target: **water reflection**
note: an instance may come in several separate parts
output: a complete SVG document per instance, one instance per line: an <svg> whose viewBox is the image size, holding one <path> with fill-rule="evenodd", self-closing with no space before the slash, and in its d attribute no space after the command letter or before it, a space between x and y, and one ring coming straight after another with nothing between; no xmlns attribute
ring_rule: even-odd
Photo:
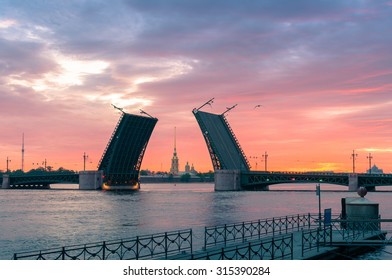
<svg viewBox="0 0 392 280"><path fill-rule="evenodd" d="M56 190L0 190L0 222L1 226L0 237L0 259L10 259L15 252L108 240L133 237L138 235L158 233L166 231L193 228L197 244L203 238L204 227L311 212L318 213L318 198L315 193L315 185L294 185L302 191L287 191L283 185L279 189L271 188L270 192L255 191L233 192L214 192L213 184L142 184L140 191L128 192L78 191L59 186ZM339 190L330 190L334 186L322 184L321 208L331 208L333 214L340 214L340 202L342 197L356 196L356 193ZM380 203L380 213L382 218L392 218L392 192L369 192L366 198ZM387 255L384 251L380 255Z"/></svg>

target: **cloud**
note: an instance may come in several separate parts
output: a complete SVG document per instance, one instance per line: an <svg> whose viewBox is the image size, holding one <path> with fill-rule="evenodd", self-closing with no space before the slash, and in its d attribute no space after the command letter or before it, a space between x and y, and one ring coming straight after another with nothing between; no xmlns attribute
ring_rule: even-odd
<svg viewBox="0 0 392 280"><path fill-rule="evenodd" d="M205 0L191 1L170 0L166 1L74 1L2 1L0 5L0 117L4 120L12 120L15 126L7 131L19 135L26 125L22 118L28 118L47 139L42 140L42 147L48 145L50 130L73 145L77 155L89 145L87 140L76 141L78 135L100 135L100 140L94 140L92 157L98 158L119 116L111 107L110 102L125 108L127 112L138 114L141 108L160 119L155 131L145 158L146 164L153 164L154 153L170 158L171 149L161 150L172 140L171 129L175 126L186 131L186 145L205 149L203 141L191 110L214 96L216 101L208 111L222 113L227 106L238 105L227 117L244 148L248 152L268 149L283 157L295 157L295 152L303 148L306 154L319 153L316 149L333 145L341 153L350 146L363 147L385 147L391 128L390 118L392 63L392 38L389 34L392 23L392 8L387 1L290 1L286 0L260 1ZM205 169L211 168L207 152L207 158L200 159ZM263 104L262 110L252 110L256 104ZM335 162L325 158L322 162ZM22 114L14 113L22 108ZM372 141L380 144L372 146Z"/></svg>
<svg viewBox="0 0 392 280"><path fill-rule="evenodd" d="M356 149L359 151L373 152L388 153L392 153L392 148L362 148L360 149Z"/></svg>
<svg viewBox="0 0 392 280"><path fill-rule="evenodd" d="M0 29L6 29L10 27L15 25L16 23L16 21L15 20L7 19L2 19L4 20L0 20Z"/></svg>

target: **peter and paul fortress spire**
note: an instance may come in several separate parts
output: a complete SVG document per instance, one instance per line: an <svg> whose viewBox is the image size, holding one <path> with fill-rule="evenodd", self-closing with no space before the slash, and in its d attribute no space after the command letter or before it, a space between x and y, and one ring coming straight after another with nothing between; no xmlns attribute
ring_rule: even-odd
<svg viewBox="0 0 392 280"><path fill-rule="evenodd" d="M170 173L174 175L178 175L179 171L179 160L177 155L176 146L176 126L174 129L174 148L173 157L172 157Z"/></svg>

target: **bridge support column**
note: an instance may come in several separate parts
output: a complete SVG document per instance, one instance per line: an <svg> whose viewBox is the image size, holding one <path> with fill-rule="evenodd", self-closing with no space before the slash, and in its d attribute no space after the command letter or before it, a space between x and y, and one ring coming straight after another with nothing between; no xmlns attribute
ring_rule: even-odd
<svg viewBox="0 0 392 280"><path fill-rule="evenodd" d="M238 191L242 190L241 185L241 174L240 170L216 170L214 175L215 187L215 191Z"/></svg>
<svg viewBox="0 0 392 280"><path fill-rule="evenodd" d="M358 174L354 173L350 174L349 175L349 191L357 191L359 186L358 185Z"/></svg>
<svg viewBox="0 0 392 280"><path fill-rule="evenodd" d="M2 188L5 189L11 188L10 187L10 179L8 174L3 174Z"/></svg>
<svg viewBox="0 0 392 280"><path fill-rule="evenodd" d="M80 171L79 174L79 189L84 190L95 190L100 189L102 188L103 180L103 171L99 170L101 171Z"/></svg>

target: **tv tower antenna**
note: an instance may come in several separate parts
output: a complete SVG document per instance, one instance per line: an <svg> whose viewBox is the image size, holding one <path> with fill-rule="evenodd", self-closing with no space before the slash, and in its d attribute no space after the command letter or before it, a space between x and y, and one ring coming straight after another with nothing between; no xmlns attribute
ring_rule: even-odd
<svg viewBox="0 0 392 280"><path fill-rule="evenodd" d="M24 151L25 153L24 144L24 132L22 135L22 151L21 149L22 153L22 162L21 169L23 173L24 170Z"/></svg>
<svg viewBox="0 0 392 280"><path fill-rule="evenodd" d="M174 127L174 149L176 152L176 127Z"/></svg>

